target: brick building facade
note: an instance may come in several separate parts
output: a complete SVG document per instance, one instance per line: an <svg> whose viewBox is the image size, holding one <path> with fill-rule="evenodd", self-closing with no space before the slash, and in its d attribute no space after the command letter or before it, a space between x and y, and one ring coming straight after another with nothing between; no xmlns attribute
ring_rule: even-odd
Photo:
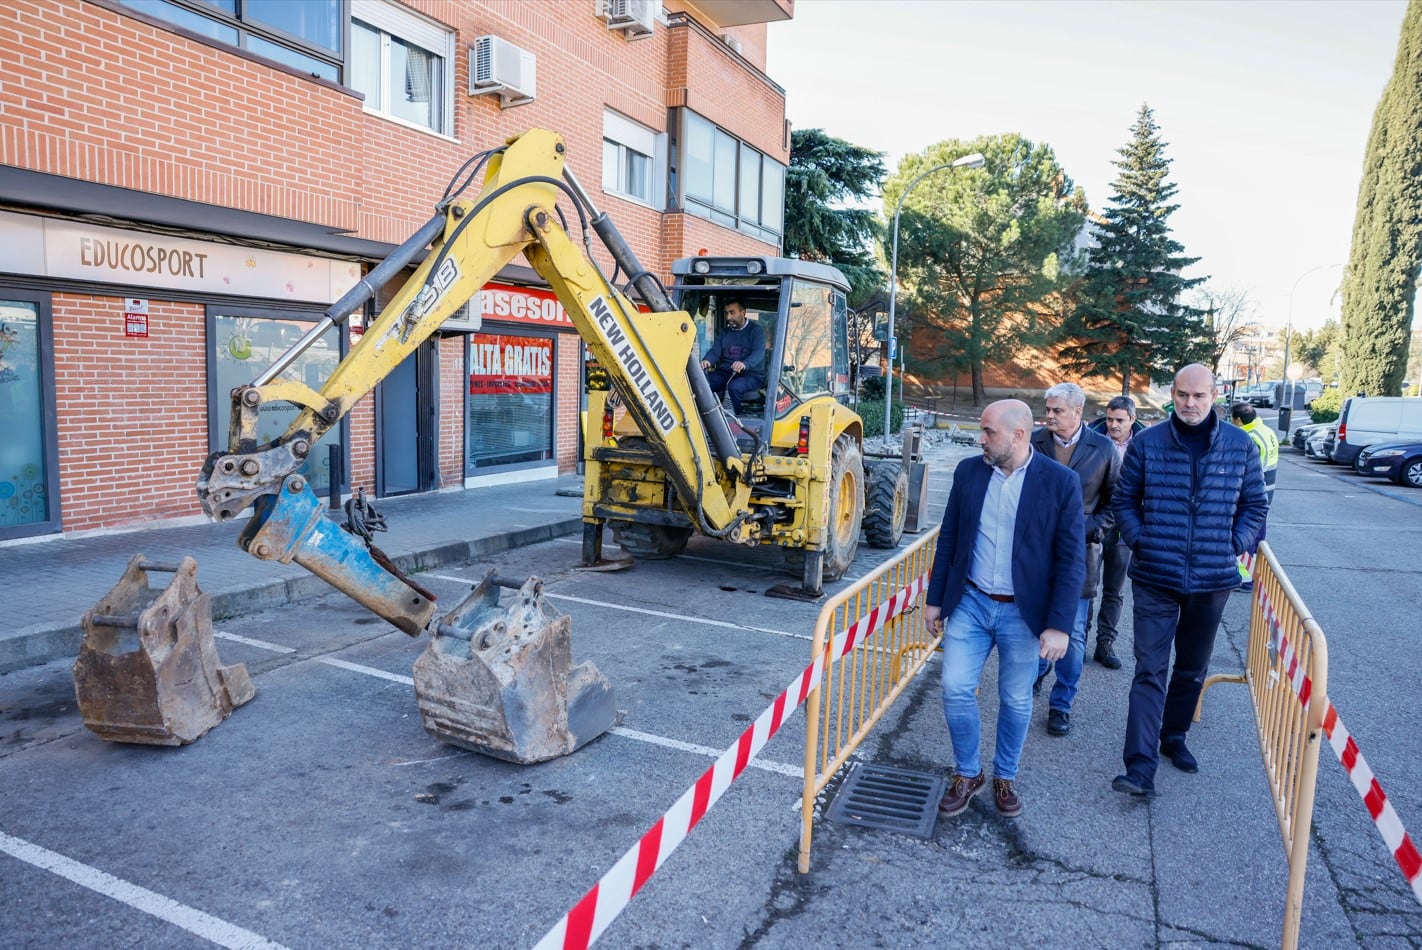
<svg viewBox="0 0 1422 950"><path fill-rule="evenodd" d="M570 166L647 266L669 282L671 261L704 248L718 254L777 252L789 142L782 89L765 75L767 23L791 18L794 0L139 0L7 0L0 4L0 268L0 541L201 516L193 486L206 454L226 444L229 388L256 377L356 281L425 222L456 171L470 156L533 127L553 128L567 139ZM577 466L584 349L571 324L529 269L513 265L476 296L483 325L453 321L359 404L311 461L312 486L324 491L334 463L339 487L388 495L553 476ZM347 328L335 327L290 370L316 389L350 346L364 319L358 313ZM277 412L269 436L281 432L289 415Z"/></svg>

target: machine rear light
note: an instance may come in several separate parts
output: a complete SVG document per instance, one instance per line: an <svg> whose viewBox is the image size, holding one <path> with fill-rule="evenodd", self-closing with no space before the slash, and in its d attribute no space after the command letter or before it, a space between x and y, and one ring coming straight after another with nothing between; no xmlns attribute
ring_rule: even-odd
<svg viewBox="0 0 1422 950"><path fill-rule="evenodd" d="M810 423L810 416L802 416L800 420L799 432L797 440L796 451L798 455L808 455L809 451Z"/></svg>
<svg viewBox="0 0 1422 950"><path fill-rule="evenodd" d="M746 267L747 273L751 275L757 275L761 273L763 268L762 262L758 260L751 260L747 262Z"/></svg>
<svg viewBox="0 0 1422 950"><path fill-rule="evenodd" d="M613 413L611 409L605 409L602 418L602 437L605 439L613 439Z"/></svg>

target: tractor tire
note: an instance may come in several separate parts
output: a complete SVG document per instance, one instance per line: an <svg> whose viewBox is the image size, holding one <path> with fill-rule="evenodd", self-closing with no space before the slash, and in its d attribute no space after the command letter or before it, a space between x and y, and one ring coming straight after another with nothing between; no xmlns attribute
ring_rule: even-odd
<svg viewBox="0 0 1422 950"><path fill-rule="evenodd" d="M864 532L869 545L878 548L892 549L898 546L904 532L907 517L909 484L908 476L899 462L879 462L874 465L868 479L868 491L863 523Z"/></svg>
<svg viewBox="0 0 1422 950"><path fill-rule="evenodd" d="M674 558L684 550L692 534L692 529L686 528L618 521L610 522L615 540L628 555L640 560L653 560Z"/></svg>
<svg viewBox="0 0 1422 950"><path fill-rule="evenodd" d="M823 567L823 579L829 581L839 580L849 568L855 558L860 537L864 502L864 476L863 459L859 445L852 436L842 435L832 447L830 480Z"/></svg>

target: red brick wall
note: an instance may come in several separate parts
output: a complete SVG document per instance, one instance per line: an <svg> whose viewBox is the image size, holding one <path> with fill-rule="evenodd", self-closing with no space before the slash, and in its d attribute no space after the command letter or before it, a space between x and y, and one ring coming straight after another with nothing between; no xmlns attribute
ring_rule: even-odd
<svg viewBox="0 0 1422 950"><path fill-rule="evenodd" d="M556 128L567 140L569 163L649 266L669 281L671 261L703 247L716 254L773 252L768 245L700 218L655 210L601 193L601 139L605 107L665 132L668 105L687 105L784 162L784 95L754 69L765 61L765 25L731 29L744 43L741 57L699 28L657 26L653 37L632 42L596 17L592 0L405 0L406 6L457 31L453 137L434 136L366 113L359 96L182 36L105 6L78 0L0 0L0 164L160 195L324 225L364 238L399 244L427 219L451 175L465 159L531 127ZM192 485L208 450L203 307L169 302L150 289L150 339L123 338L120 299L56 293L54 307L62 512L66 531L199 513ZM538 96L532 104L502 110L497 96L466 96L468 45L485 33L499 36L537 55ZM452 337L440 346L440 474L446 485L463 478L465 384L460 349ZM557 460L563 472L576 465L579 347L571 335L558 339ZM350 483L375 491L374 402L367 397L350 413ZM161 402L154 400L154 365L165 367Z"/></svg>
<svg viewBox="0 0 1422 950"><path fill-rule="evenodd" d="M465 409L467 394L467 378L464 357L464 337L451 335L437 338L439 397L438 466L441 486L462 486L464 477L465 437Z"/></svg>
<svg viewBox="0 0 1422 950"><path fill-rule="evenodd" d="M54 294L52 302L61 512L65 530L82 530L200 513L195 494L196 480L208 451L204 310L201 305L150 300L148 338L125 337L122 299L74 294Z"/></svg>
<svg viewBox="0 0 1422 950"><path fill-rule="evenodd" d="M580 421L581 392L580 388L582 371L580 338L575 334L559 334L556 343L556 360L555 455L560 473L572 472L577 465L578 429Z"/></svg>

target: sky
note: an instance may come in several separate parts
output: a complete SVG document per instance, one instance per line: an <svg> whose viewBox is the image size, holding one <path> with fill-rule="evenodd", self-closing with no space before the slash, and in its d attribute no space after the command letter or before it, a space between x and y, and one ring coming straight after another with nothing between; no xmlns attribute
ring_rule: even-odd
<svg viewBox="0 0 1422 950"><path fill-rule="evenodd" d="M1154 111L1180 206L1168 222L1187 255L1202 258L1185 276L1206 277L1213 292L1244 291L1256 320L1267 327L1315 328L1339 316L1338 284L1348 256L1364 153L1376 105L1391 74L1406 3L1402 0L1239 0L1219 3L1190 0L994 0L796 0L793 20L769 25L767 73L786 90L787 117L795 128L820 128L841 139L885 153L885 169L939 141L1013 132L1052 147L1061 165L1098 212L1108 205L1118 157L1142 104Z"/></svg>

